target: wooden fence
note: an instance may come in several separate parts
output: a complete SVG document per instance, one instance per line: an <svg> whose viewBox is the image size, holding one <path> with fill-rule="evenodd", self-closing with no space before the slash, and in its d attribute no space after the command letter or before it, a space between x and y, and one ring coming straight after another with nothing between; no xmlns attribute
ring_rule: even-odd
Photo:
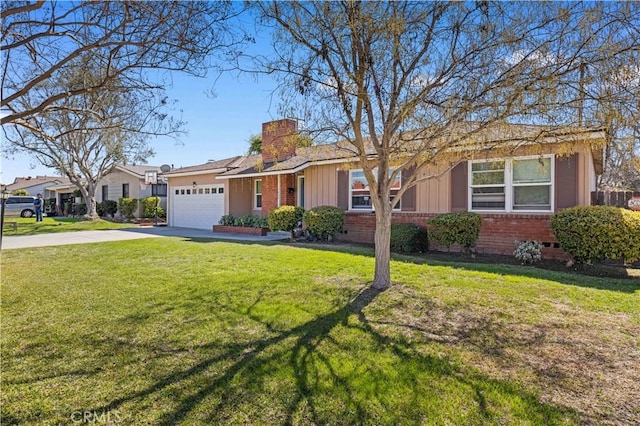
<svg viewBox="0 0 640 426"><path fill-rule="evenodd" d="M614 206L628 208L628 201L633 197L640 197L640 192L624 191L592 191L591 194L591 205L601 205Z"/></svg>

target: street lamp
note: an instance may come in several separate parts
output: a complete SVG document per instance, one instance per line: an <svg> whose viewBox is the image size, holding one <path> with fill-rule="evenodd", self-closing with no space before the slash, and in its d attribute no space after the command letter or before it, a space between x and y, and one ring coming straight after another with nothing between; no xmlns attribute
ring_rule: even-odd
<svg viewBox="0 0 640 426"><path fill-rule="evenodd" d="M2 247L2 242L4 227L5 206L7 198L9 197L9 192L7 189L6 185L2 185L1 188L1 193L0 216L0 251Z"/></svg>

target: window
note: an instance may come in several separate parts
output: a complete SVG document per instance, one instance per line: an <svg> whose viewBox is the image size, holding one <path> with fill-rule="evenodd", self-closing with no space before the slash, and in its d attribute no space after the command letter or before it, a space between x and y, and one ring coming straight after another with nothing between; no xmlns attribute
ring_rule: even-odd
<svg viewBox="0 0 640 426"><path fill-rule="evenodd" d="M122 197L124 198L128 198L129 196L129 185L128 183L124 183L123 185L122 183Z"/></svg>
<svg viewBox="0 0 640 426"><path fill-rule="evenodd" d="M103 201L108 200L108 185L103 185L101 189L102 195L102 196L101 200Z"/></svg>
<svg viewBox="0 0 640 426"><path fill-rule="evenodd" d="M349 208L353 210L372 210L373 208L369 187L364 174L363 170L352 170L350 173L350 184L349 188L350 194L350 203ZM401 178L399 174L391 188L391 200L393 200L401 186ZM395 206L395 210L400 210L400 202ZM389 173L393 172L393 169L390 169ZM377 172L374 168L374 174Z"/></svg>
<svg viewBox="0 0 640 426"><path fill-rule="evenodd" d="M258 209L262 208L262 182L260 179L255 180L254 195L254 205L256 209Z"/></svg>
<svg viewBox="0 0 640 426"><path fill-rule="evenodd" d="M472 210L505 210L505 161L492 161L490 162L480 162L472 163L471 168L472 206Z"/></svg>
<svg viewBox="0 0 640 426"><path fill-rule="evenodd" d="M166 197L167 195L167 184L152 184L152 196Z"/></svg>
<svg viewBox="0 0 640 426"><path fill-rule="evenodd" d="M508 160L486 161L471 161L470 186L471 210L492 211L552 211L551 198L553 191L552 185L553 179L552 156L526 157Z"/></svg>
<svg viewBox="0 0 640 426"><path fill-rule="evenodd" d="M518 160L513 160L513 210L540 210L551 211L551 158L547 157L545 158L537 158Z"/></svg>

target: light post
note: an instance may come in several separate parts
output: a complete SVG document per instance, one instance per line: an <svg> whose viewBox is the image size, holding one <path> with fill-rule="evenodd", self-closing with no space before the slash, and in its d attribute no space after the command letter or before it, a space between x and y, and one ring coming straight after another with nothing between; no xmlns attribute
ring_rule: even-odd
<svg viewBox="0 0 640 426"><path fill-rule="evenodd" d="M0 217L0 251L2 247L2 242L4 227L5 205L7 199L9 195L9 191L7 191L7 189L6 185L2 185L1 188L1 194Z"/></svg>

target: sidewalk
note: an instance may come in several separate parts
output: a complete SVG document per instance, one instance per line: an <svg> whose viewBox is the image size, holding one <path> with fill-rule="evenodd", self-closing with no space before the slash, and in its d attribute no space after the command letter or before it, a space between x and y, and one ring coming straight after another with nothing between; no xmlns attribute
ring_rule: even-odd
<svg viewBox="0 0 640 426"><path fill-rule="evenodd" d="M167 227L137 227L118 230L107 230L85 231L53 233L27 236L4 236L2 242L2 250L62 245L92 243L162 237L204 238L243 241L278 241L289 239L289 233L275 232L263 237L220 233L215 233L205 230L187 228Z"/></svg>

